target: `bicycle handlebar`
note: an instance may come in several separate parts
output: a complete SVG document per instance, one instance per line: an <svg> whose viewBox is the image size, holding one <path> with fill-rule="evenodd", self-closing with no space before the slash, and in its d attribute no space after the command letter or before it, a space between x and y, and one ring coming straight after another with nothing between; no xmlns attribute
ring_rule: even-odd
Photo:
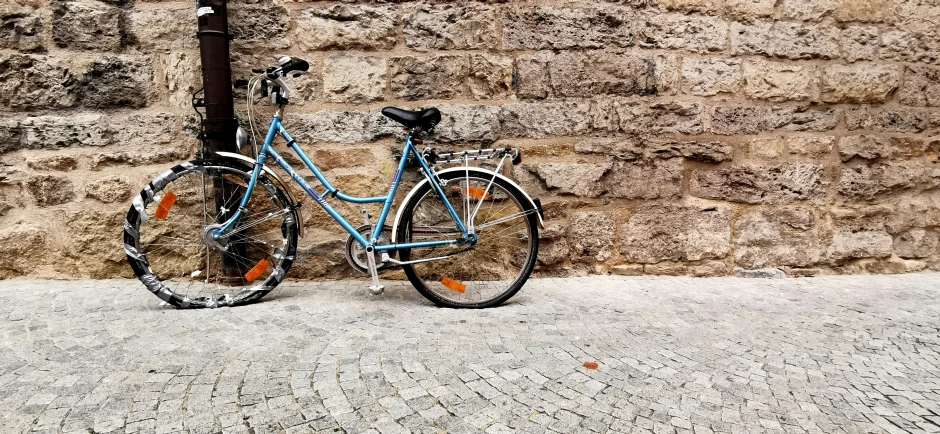
<svg viewBox="0 0 940 434"><path fill-rule="evenodd" d="M305 72L309 70L309 63L305 60L297 58L291 58L291 61L281 67L281 72L286 75L290 72L295 71Z"/></svg>
<svg viewBox="0 0 940 434"><path fill-rule="evenodd" d="M298 58L285 56L278 60L279 66L267 68L265 75L268 79L274 80L278 78L287 76L291 71L304 72L309 71L309 63L305 60Z"/></svg>
<svg viewBox="0 0 940 434"><path fill-rule="evenodd" d="M262 78L274 83L281 88L281 96L286 99L292 94L292 90L283 79L291 72L305 72L309 70L309 63L305 60L299 58L284 56L278 60L278 66L273 66L263 70L253 69L252 72L260 74L259 78ZM272 98L272 103L275 103L275 99ZM262 91L263 97L266 93Z"/></svg>

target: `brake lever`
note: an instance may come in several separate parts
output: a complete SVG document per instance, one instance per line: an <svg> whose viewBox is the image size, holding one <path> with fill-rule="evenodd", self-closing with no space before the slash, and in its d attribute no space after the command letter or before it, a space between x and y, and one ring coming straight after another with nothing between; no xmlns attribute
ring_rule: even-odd
<svg viewBox="0 0 940 434"><path fill-rule="evenodd" d="M277 78L280 70L282 68L276 67L268 67L265 72L265 76L269 79L273 80Z"/></svg>

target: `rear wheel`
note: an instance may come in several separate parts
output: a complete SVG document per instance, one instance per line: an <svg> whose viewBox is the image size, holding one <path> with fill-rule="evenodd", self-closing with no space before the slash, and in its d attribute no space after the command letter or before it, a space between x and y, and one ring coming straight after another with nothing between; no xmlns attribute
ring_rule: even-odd
<svg viewBox="0 0 940 434"><path fill-rule="evenodd" d="M509 299L525 284L535 264L538 247L537 212L523 192L509 182L480 170L470 169L469 176L463 171L447 172L439 176L447 184L442 187L446 197L461 219L466 221L469 214L477 210L473 219L477 241L472 243L405 249L399 250L402 262L447 257L403 266L405 274L420 293L438 305L459 308L484 308L498 305ZM429 183L422 183L403 206L405 210L397 230L397 243L457 239L461 234L446 208Z"/></svg>
<svg viewBox="0 0 940 434"><path fill-rule="evenodd" d="M154 178L135 199L125 219L124 243L129 263L140 280L160 299L174 306L188 308L231 306L258 300L277 286L290 268L295 254L298 229L298 215L285 194L268 177L260 176L245 209L223 239L214 239L210 233L235 212L251 178L251 168L239 162L227 160L196 160L175 166Z"/></svg>

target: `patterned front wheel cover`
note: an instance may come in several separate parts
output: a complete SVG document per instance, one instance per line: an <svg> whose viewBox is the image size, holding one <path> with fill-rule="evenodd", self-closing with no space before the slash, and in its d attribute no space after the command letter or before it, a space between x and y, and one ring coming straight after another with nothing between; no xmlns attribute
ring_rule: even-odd
<svg viewBox="0 0 940 434"><path fill-rule="evenodd" d="M262 175L253 191L246 215L233 226L239 237L232 245L242 244L243 257L229 252L227 257L234 257L237 269L245 274L235 277L234 282L218 283L222 271L222 254L203 241L206 226L222 219L214 215L215 198L205 196L214 194L211 185L226 185L231 190L220 195L236 205L250 178L251 169L240 162L229 160L195 160L180 164L159 174L135 197L124 222L124 249L133 272L147 288L165 302L180 308L210 308L243 304L258 300L276 287L283 279L294 259L299 217L286 195L269 179ZM158 262L171 259L190 263L195 270L189 273L161 271L172 269ZM183 219L186 209L191 209L193 214L202 213L190 222L171 221ZM183 203L174 207L172 214L164 209L164 215L158 214L166 203ZM216 265L216 282L210 282L212 265ZM248 260L248 251L254 257L262 257L261 261ZM159 244L159 240L171 240L176 244ZM193 292L201 281L204 290ZM252 279L246 278L256 271L259 277ZM252 213L258 205L268 208ZM171 195L174 202L165 200Z"/></svg>

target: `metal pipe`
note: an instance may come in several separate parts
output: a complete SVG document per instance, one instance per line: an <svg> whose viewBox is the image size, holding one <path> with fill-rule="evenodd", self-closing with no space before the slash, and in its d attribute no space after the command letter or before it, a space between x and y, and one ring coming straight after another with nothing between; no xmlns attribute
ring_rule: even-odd
<svg viewBox="0 0 940 434"><path fill-rule="evenodd" d="M197 37L199 41L203 80L205 117L203 128L205 149L210 154L202 156L212 158L215 152L237 152L235 137L238 126L235 116L228 28L227 0L196 0L198 26ZM228 221L237 208L233 203L226 203L225 191L233 191L237 187L224 179L216 179L214 183L215 208L218 222ZM233 238L233 251L221 254L222 269L226 276L236 278L245 272L235 259L236 255L245 255L244 246L238 242L243 235L235 234Z"/></svg>
<svg viewBox="0 0 940 434"><path fill-rule="evenodd" d="M206 115L205 122L206 146L210 152L236 152L235 135L238 125L235 117L228 27L227 0L198 0L198 35L202 68Z"/></svg>

